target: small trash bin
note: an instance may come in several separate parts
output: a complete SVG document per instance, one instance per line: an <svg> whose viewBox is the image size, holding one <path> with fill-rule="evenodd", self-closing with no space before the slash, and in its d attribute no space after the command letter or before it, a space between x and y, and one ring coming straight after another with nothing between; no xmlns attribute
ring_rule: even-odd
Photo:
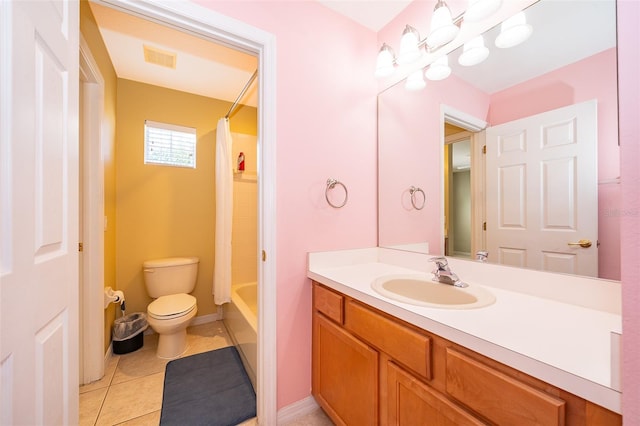
<svg viewBox="0 0 640 426"><path fill-rule="evenodd" d="M114 322L112 334L113 346L113 353L118 354L125 354L137 350L143 346L143 333L148 326L145 313L132 313L116 319Z"/></svg>

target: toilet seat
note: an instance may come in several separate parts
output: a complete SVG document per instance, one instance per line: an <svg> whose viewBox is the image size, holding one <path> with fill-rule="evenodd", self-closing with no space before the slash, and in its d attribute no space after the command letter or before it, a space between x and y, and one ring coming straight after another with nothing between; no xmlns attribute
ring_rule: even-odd
<svg viewBox="0 0 640 426"><path fill-rule="evenodd" d="M147 306L147 314L151 317L160 320L168 320L186 315L190 312L196 309L196 298L186 293L162 296L157 299Z"/></svg>

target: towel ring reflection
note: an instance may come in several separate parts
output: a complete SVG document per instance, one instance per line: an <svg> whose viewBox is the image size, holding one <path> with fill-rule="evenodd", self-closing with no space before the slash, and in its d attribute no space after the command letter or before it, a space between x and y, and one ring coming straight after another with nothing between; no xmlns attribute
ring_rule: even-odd
<svg viewBox="0 0 640 426"><path fill-rule="evenodd" d="M424 208L426 200L426 196L424 192L421 188L417 187L411 186L409 190L411 202L412 206L417 210L421 210ZM422 195L423 199L419 207L418 206L416 202L416 196L415 194L419 191Z"/></svg>
<svg viewBox="0 0 640 426"><path fill-rule="evenodd" d="M345 185L341 182L335 179L329 178L327 181L327 186L325 192L325 197L327 202L330 206L335 208L339 208L343 207L346 203L348 199L348 191ZM344 200L340 205L336 205L331 202L328 195L328 191L335 188L336 185L341 185L344 190L345 195Z"/></svg>

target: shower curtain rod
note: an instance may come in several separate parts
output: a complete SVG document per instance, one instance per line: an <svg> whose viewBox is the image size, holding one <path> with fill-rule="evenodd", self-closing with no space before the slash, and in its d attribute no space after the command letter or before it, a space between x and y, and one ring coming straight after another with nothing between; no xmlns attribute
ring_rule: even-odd
<svg viewBox="0 0 640 426"><path fill-rule="evenodd" d="M240 100L244 95L250 86L257 76L258 70L256 70L251 77L244 87L241 92L232 105L225 117L227 120Z"/></svg>

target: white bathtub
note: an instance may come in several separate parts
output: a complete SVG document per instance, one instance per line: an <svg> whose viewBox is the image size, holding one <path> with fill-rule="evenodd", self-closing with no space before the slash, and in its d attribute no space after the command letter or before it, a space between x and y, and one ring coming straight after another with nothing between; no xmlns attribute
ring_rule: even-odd
<svg viewBox="0 0 640 426"><path fill-rule="evenodd" d="M257 352L257 283L245 283L232 286L231 299L231 303L226 304L224 310L224 322L231 338L239 352L248 375L254 386L254 390L256 386Z"/></svg>

